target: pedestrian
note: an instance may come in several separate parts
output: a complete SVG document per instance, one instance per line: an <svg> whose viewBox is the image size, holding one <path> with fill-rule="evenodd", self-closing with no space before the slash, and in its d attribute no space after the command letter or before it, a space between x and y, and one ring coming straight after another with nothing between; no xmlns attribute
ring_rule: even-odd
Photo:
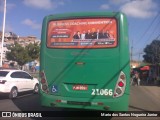
<svg viewBox="0 0 160 120"><path fill-rule="evenodd" d="M151 83L150 82L152 79L152 70L150 69L148 73L147 81L147 85Z"/></svg>
<svg viewBox="0 0 160 120"><path fill-rule="evenodd" d="M134 77L134 73L133 69L131 69L130 76L130 85L133 85L134 80L133 82L135 75Z"/></svg>
<svg viewBox="0 0 160 120"><path fill-rule="evenodd" d="M135 75L135 83L138 87L140 84L140 79L139 74L136 70Z"/></svg>

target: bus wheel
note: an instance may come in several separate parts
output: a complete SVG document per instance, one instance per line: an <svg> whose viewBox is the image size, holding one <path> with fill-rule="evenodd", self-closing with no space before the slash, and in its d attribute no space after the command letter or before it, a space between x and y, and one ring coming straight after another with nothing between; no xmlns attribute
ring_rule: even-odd
<svg viewBox="0 0 160 120"><path fill-rule="evenodd" d="M34 88L33 93L38 93L39 91L39 85L37 83Z"/></svg>
<svg viewBox="0 0 160 120"><path fill-rule="evenodd" d="M9 94L9 98L12 99L16 98L18 96L18 92L17 88L13 87L15 88L12 88Z"/></svg>

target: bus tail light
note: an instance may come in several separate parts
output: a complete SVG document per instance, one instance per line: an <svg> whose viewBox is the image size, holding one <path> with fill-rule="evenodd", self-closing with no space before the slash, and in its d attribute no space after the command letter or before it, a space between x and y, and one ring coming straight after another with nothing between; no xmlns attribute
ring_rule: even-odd
<svg viewBox="0 0 160 120"><path fill-rule="evenodd" d="M42 78L41 81L42 85L44 83L46 83L46 79Z"/></svg>
<svg viewBox="0 0 160 120"><path fill-rule="evenodd" d="M125 90L126 84L126 78L125 74L121 71L121 72L117 81L114 92L113 97L116 98L114 97L119 97L123 95Z"/></svg>
<svg viewBox="0 0 160 120"><path fill-rule="evenodd" d="M42 71L41 73L40 71L41 84L41 88L43 92L48 93L49 92L48 85L44 71Z"/></svg>
<svg viewBox="0 0 160 120"><path fill-rule="evenodd" d="M124 85L124 84L121 80L118 84L119 87L123 87Z"/></svg>

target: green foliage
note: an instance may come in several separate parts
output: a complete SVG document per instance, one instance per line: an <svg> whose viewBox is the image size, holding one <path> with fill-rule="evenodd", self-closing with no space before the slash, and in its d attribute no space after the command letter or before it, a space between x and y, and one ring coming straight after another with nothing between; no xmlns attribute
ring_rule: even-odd
<svg viewBox="0 0 160 120"><path fill-rule="evenodd" d="M158 40L153 40L151 44L146 46L144 49L145 55L143 55L144 61L150 63L154 64L159 63L160 63L160 41Z"/></svg>
<svg viewBox="0 0 160 120"><path fill-rule="evenodd" d="M6 58L9 60L15 61L19 64L18 65L22 66L28 62L32 61L38 58L39 56L40 47L39 47L37 43L31 44L31 43L25 47L22 46L16 42L16 43L8 47L9 50L11 50L6 53Z"/></svg>
<svg viewBox="0 0 160 120"><path fill-rule="evenodd" d="M38 58L39 58L40 50L40 48L38 44L36 43L32 44L31 42L27 47L26 45L26 49L29 57L30 57L30 61L32 61Z"/></svg>

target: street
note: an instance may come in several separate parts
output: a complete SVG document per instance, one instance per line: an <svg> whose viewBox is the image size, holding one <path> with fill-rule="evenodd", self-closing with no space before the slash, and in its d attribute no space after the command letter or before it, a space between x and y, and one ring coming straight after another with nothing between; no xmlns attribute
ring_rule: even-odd
<svg viewBox="0 0 160 120"><path fill-rule="evenodd" d="M152 111L160 111L160 87L158 86L131 86L130 97L129 111L145 111L143 112ZM67 111L67 109L57 108L53 108L41 107L39 101L39 95L37 94L27 93L29 94L22 95L17 98L18 99L11 100L6 97L1 97L0 100L0 111ZM118 120L123 118L121 117L112 117L111 120ZM148 119L146 120L153 119L160 120L160 118L152 117L154 118L149 117L144 119ZM133 119L133 117L125 117L125 119ZM138 118L134 117L134 119L138 119ZM143 118L141 117L139 117L139 119L141 119ZM73 111L75 110L73 109L72 109ZM124 120L124 117L123 119Z"/></svg>
<svg viewBox="0 0 160 120"><path fill-rule="evenodd" d="M130 103L129 107L129 111L160 111L160 87L154 86L142 86L138 87L136 86L132 86L131 89Z"/></svg>

